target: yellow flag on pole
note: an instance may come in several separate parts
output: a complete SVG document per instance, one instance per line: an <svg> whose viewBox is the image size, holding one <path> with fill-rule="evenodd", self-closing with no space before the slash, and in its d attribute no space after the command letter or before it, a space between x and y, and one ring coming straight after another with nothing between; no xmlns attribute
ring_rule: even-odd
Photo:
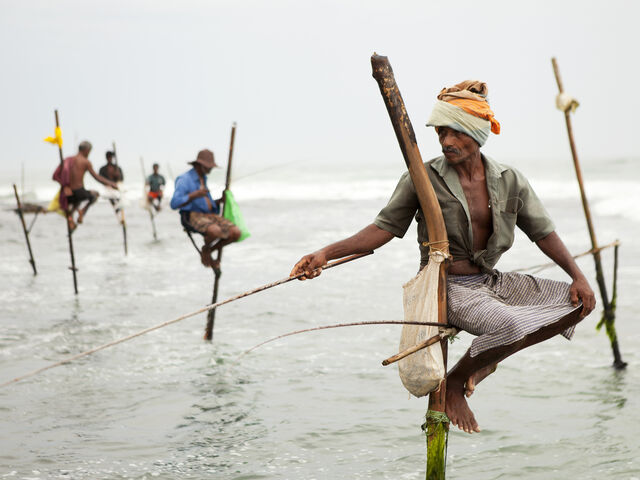
<svg viewBox="0 0 640 480"><path fill-rule="evenodd" d="M58 145L61 148L63 144L62 132L60 127L56 126L55 129L54 136L52 137L47 137L43 140L45 141L54 144Z"/></svg>

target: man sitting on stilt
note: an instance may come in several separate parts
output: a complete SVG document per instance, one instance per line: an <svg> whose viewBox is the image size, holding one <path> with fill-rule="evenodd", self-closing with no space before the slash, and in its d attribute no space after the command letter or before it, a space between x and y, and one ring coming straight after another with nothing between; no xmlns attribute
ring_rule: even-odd
<svg viewBox="0 0 640 480"><path fill-rule="evenodd" d="M99 193L94 190L85 190L83 181L85 172L89 172L94 179L106 186L118 190L117 184L94 171L92 164L88 158L92 148L91 142L86 141L82 141L79 146L77 155L70 159L69 179L70 177L69 189L71 193L68 197L69 208L67 211L67 220L69 223L70 231L74 231L78 224L81 224L89 208L98 199ZM73 220L73 214L77 211L77 224Z"/></svg>
<svg viewBox="0 0 640 480"><path fill-rule="evenodd" d="M453 424L469 433L481 431L466 399L474 392L476 385L494 371L499 362L524 348L561 334L568 339L572 337L575 325L595 308L595 296L586 279L556 232L554 225L526 178L514 168L499 163L479 151L491 132L498 134L500 130L487 101L487 86L484 82L466 81L441 91L427 125L435 127L443 155L424 164L441 208L445 223L453 262L448 270L447 293L447 322L476 336L469 349L447 375L446 394L446 413ZM429 243L425 218L420 209L416 190L409 174L404 173L386 207L381 210L374 222L353 236L306 255L294 267L290 275L306 274L302 279L316 277L327 261L377 249L395 237L402 237L415 217L421 256L421 268L427 265L429 254ZM500 256L512 246L517 225L536 245L571 277L571 284L510 272L500 272L494 268Z"/></svg>
<svg viewBox="0 0 640 480"><path fill-rule="evenodd" d="M175 190L170 205L172 209L179 210L182 225L187 231L201 234L204 238L204 244L201 250L201 260L204 265L215 269L219 269L219 263L210 256L213 251L238 240L241 235L240 229L221 215L219 204L221 199L213 200L206 184L207 179L206 175L216 166L213 153L206 149L198 153L196 160L189 162L193 168L175 179Z"/></svg>

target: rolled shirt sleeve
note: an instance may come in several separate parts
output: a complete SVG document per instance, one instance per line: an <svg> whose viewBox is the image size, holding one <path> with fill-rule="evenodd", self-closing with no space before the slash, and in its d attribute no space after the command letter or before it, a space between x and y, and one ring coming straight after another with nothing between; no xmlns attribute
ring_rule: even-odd
<svg viewBox="0 0 640 480"><path fill-rule="evenodd" d="M518 205L516 225L527 235L532 242L538 241L553 232L556 228L548 213L528 181L521 173L514 169L518 180L520 205Z"/></svg>
<svg viewBox="0 0 640 480"><path fill-rule="evenodd" d="M419 206L415 188L408 172L405 172L401 177L388 203L379 213L376 217L373 223L378 227L393 234L395 236L401 238L404 236L410 225Z"/></svg>
<svg viewBox="0 0 640 480"><path fill-rule="evenodd" d="M189 201L189 195L190 191L189 186L189 180L186 175L180 175L176 180L175 185L175 189L171 200L170 205L173 210L177 210L182 206Z"/></svg>

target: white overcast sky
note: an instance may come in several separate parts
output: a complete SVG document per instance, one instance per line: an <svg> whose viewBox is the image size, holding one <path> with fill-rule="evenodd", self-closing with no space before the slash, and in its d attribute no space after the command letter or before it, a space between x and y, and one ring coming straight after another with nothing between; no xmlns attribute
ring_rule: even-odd
<svg viewBox="0 0 640 480"><path fill-rule="evenodd" d="M0 0L0 25L2 184L18 180L22 161L28 174L50 173L58 162L56 149L41 140L53 132L54 108L60 111L66 156L75 152L79 140L88 139L94 144L93 163L99 167L112 140L116 141L122 165L139 175L138 157L179 167L204 147L212 148L220 164L225 162L231 123L237 121L236 161L248 171L303 158L291 168L338 169L343 165L374 167L399 161L399 150L375 81L371 77L370 56L374 51L389 57L417 134L425 160L440 153L433 131L423 127L439 89L468 78L487 81L492 105L503 134L491 137L483 150L504 163L561 158L570 155L562 114L553 106L557 90L549 58L557 56L566 90L582 103L573 121L580 156L588 160L637 157L640 150L637 128L640 98L637 94L640 2L634 1L377 1L175 1Z"/></svg>

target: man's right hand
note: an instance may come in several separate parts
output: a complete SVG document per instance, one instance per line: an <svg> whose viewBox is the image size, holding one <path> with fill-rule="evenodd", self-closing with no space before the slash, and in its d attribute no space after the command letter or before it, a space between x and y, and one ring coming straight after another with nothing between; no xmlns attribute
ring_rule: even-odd
<svg viewBox="0 0 640 480"><path fill-rule="evenodd" d="M313 279L321 274L322 268L327 263L327 259L322 250L304 256L297 262L290 273L290 278L304 273L304 276L300 277L299 280Z"/></svg>
<svg viewBox="0 0 640 480"><path fill-rule="evenodd" d="M193 199L194 198L206 197L209 192L208 188L203 187L190 193L190 197Z"/></svg>

